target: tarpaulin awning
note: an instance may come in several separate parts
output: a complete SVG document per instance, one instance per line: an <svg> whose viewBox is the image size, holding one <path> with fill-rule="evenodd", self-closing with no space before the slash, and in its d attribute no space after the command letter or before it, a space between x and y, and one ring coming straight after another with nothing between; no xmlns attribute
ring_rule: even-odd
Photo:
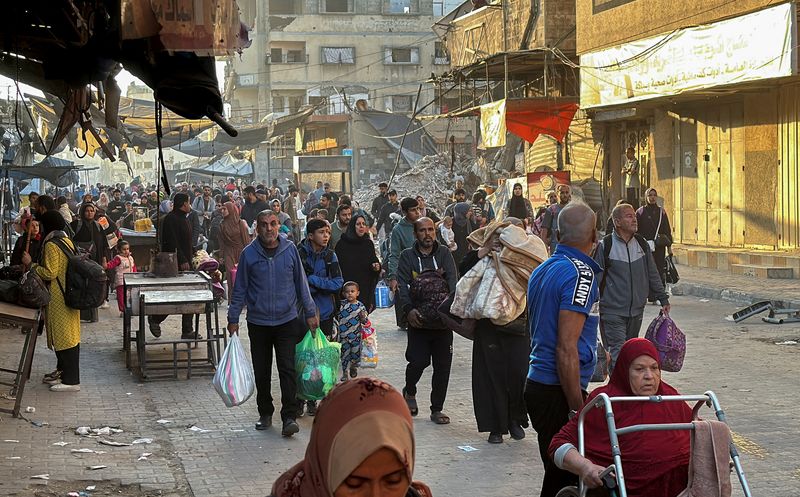
<svg viewBox="0 0 800 497"><path fill-rule="evenodd" d="M369 111L360 111L359 114L375 129L377 134L394 150L399 150L401 141L403 145L401 153L403 157L409 165L413 165L425 156L437 154L434 140L419 121L414 119L409 127L410 117L403 115L371 110ZM405 139L402 138L405 133Z"/></svg>
<svg viewBox="0 0 800 497"><path fill-rule="evenodd" d="M481 130L484 147L499 147L505 145L505 136L506 130L532 143L542 134L550 136L559 142L563 141L572 120L579 107L577 103L572 99L534 98L500 100L481 106Z"/></svg>
<svg viewBox="0 0 800 497"><path fill-rule="evenodd" d="M246 159L238 159L226 154L218 160L202 165L183 169L176 174L176 178L183 177L190 172L192 176L213 177L223 178L232 177L244 177L253 175L253 166L252 162Z"/></svg>
<svg viewBox="0 0 800 497"><path fill-rule="evenodd" d="M65 187L75 183L79 180L77 168L72 161L61 159L54 157L47 157L42 161L32 166L23 167L15 166L2 166L0 169L3 173L8 172L9 177L18 180L23 180L35 178L41 178L58 187Z"/></svg>

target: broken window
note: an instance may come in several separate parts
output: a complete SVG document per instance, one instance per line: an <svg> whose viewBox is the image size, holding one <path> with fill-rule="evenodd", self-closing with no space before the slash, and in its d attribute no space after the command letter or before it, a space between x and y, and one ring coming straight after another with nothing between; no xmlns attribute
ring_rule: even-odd
<svg viewBox="0 0 800 497"><path fill-rule="evenodd" d="M418 4L417 0L384 0L384 13L393 14L418 14Z"/></svg>
<svg viewBox="0 0 800 497"><path fill-rule="evenodd" d="M353 0L320 0L320 13L353 13Z"/></svg>
<svg viewBox="0 0 800 497"><path fill-rule="evenodd" d="M322 47L322 64L354 64L355 62L354 47Z"/></svg>
<svg viewBox="0 0 800 497"><path fill-rule="evenodd" d="M446 48L443 42L435 42L433 61L434 65L445 65L450 63L449 57L446 51Z"/></svg>
<svg viewBox="0 0 800 497"><path fill-rule="evenodd" d="M385 48L385 64L419 64L419 48L413 47L415 48Z"/></svg>
<svg viewBox="0 0 800 497"><path fill-rule="evenodd" d="M270 59L271 63L277 64L278 63L282 63L283 61L282 49L280 48L271 48L270 51Z"/></svg>
<svg viewBox="0 0 800 497"><path fill-rule="evenodd" d="M291 15L300 14L299 9L299 0L269 0L269 15Z"/></svg>

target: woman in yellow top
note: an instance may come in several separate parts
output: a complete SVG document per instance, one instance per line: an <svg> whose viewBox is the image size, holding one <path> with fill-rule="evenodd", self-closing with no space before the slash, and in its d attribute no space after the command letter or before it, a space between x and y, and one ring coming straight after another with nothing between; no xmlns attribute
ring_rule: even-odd
<svg viewBox="0 0 800 497"><path fill-rule="evenodd" d="M74 245L64 232L65 224L63 216L57 211L48 211L40 217L41 232L43 237L40 263L33 264L32 268L41 279L50 283L51 300L45 310L48 347L55 350L57 359L57 367L55 371L45 376L45 382L51 384L50 391L80 391L79 358L80 334L80 311L66 306L61 288L66 286L67 256L55 243L47 243L56 238L74 250ZM22 259L24 266L30 266L32 261L30 255L25 253Z"/></svg>

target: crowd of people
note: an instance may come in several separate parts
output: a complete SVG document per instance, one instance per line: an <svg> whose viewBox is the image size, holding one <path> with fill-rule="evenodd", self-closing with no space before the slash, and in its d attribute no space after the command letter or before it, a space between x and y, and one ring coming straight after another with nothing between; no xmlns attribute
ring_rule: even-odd
<svg viewBox="0 0 800 497"><path fill-rule="evenodd" d="M504 436L522 440L530 423L537 434L545 475L540 495L550 497L579 477L590 487L600 486L598 471L608 464L610 446L592 445L583 457L575 452L575 414L584 404L598 353L598 332L611 358L607 391L643 395L675 391L660 380L659 353L638 339L646 302L658 302L665 314L671 310L664 274L665 254L672 242L669 221L652 187L642 207L623 200L613 208L605 235L599 237L596 213L583 202L572 198L570 185L559 184L545 205L534 207L516 184L499 220L484 188L469 195L462 182L454 185L452 201L439 212L414 191L403 197L384 182L368 210L322 181L308 193L293 185L246 185L220 179L216 184L179 184L168 198L150 185L83 186L73 195L30 195L30 205L19 216L20 238L11 261L34 268L44 281L64 278L68 256L49 240L61 238L70 249L82 249L113 274L120 312L124 305L119 289L123 273L137 271L121 227L130 229L143 211L162 232L160 250L175 253L181 270L190 270L197 251L204 250L221 263L228 286L227 327L231 334L239 332L241 313L245 310L257 395L258 431L272 427L275 407L270 388L273 359L279 372L281 433L288 438L299 431L297 416L317 416L306 458L274 484L273 495L298 495L304 489L326 484L329 496L344 486L361 484L383 470L398 482L398 495L430 495L428 487L412 482L414 444L411 417L419 414L418 394L422 373L431 365L430 418L437 425L451 422L445 408L452 359L453 332L442 318L441 304L454 294L459 281L489 260L512 262L526 251L542 255L528 268L529 282L507 290L515 300L527 302L505 321L480 318L474 322L472 387L477 430L488 435L488 443L503 443ZM405 380L399 391L377 380L358 378L362 331L376 307L375 288L382 279L395 294L394 310L398 327L407 332ZM308 329L342 343L341 383L320 403L298 400L294 366L295 346ZM48 344L57 352L57 369L44 378L54 391L79 389L80 320L93 317L67 308L55 292L47 313ZM648 477L630 480L628 495L675 495L672 490L685 483L688 437L642 434L646 443L668 443L678 451L667 465L641 464ZM361 433L365 426L381 433L357 454L338 455L342 446L331 441ZM688 420L691 412L657 409L653 412L633 409L623 422L633 424L653 419ZM365 417L355 427L337 411L355 394L370 400L359 405ZM181 339L195 338L191 316L183 316ZM159 337L164 316L149 316L150 332ZM331 467L331 456L347 462ZM670 478L670 486L652 483ZM643 451L631 450L629 458Z"/></svg>

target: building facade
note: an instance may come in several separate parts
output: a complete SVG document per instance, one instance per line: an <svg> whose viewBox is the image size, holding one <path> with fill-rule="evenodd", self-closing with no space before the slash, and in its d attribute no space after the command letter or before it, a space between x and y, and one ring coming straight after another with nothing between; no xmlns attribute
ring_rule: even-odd
<svg viewBox="0 0 800 497"><path fill-rule="evenodd" d="M800 79L797 75L797 6L794 1L764 6L764 2L752 0L695 4L665 0L585 0L577 2L577 49L580 56L581 106L591 119L594 133L604 144L609 206L624 195L622 168L627 147L632 147L641 165L641 199L647 187L656 187L671 221L675 241L688 247L719 249L727 255L726 249L796 251L800 246L800 202L798 196L800 117ZM726 257L719 265L736 263L735 257Z"/></svg>

